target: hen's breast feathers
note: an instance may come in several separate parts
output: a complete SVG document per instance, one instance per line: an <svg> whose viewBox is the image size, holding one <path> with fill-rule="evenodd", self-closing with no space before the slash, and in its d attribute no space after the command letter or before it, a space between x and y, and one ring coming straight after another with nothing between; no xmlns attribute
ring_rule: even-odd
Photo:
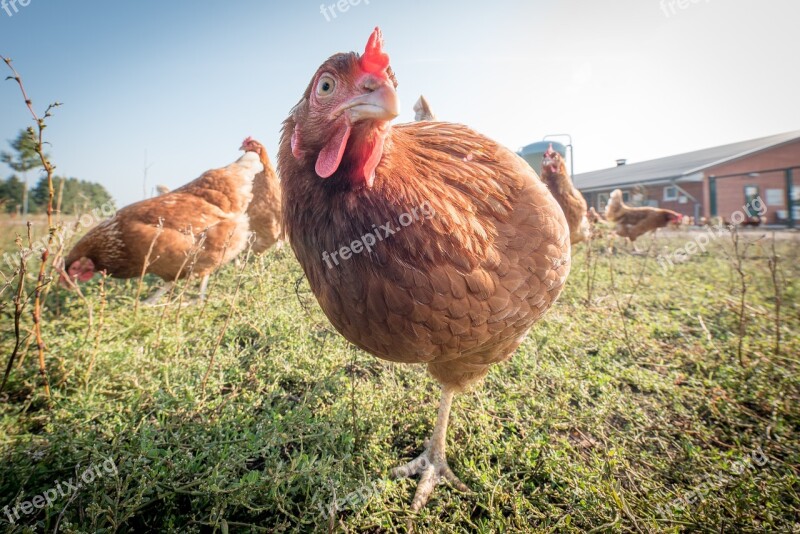
<svg viewBox="0 0 800 534"><path fill-rule="evenodd" d="M83 257L91 258L95 263L98 271L103 270L113 271L118 270L127 262L127 249L123 233L120 230L120 224L119 213L100 223L78 241L67 256L65 263L68 266Z"/></svg>
<svg viewBox="0 0 800 534"><path fill-rule="evenodd" d="M417 123L395 127L385 149L373 189L319 195L315 198L292 198L284 214L296 253L327 316L349 340L374 354L393 361L442 363L457 359L461 368L482 367L508 357L532 324L548 309L560 293L570 268L569 233L565 217L547 189L529 166L516 155L462 125ZM334 252L369 233L379 232L388 221L395 233L383 236L375 247L329 268L320 256L322 251ZM426 203L434 214L403 227L397 223L404 214L418 213ZM306 231L291 231L305 225Z"/></svg>

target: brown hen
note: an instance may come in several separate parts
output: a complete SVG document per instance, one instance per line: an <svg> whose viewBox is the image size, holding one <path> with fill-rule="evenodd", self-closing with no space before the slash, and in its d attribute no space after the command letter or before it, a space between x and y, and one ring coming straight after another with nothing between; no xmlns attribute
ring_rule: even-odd
<svg viewBox="0 0 800 534"><path fill-rule="evenodd" d="M642 235L667 226L672 223L680 224L682 215L670 210L648 207L629 207L623 202L621 189L613 190L605 211L605 217L610 222L615 223L615 233L621 237L628 238L632 242Z"/></svg>
<svg viewBox="0 0 800 534"><path fill-rule="evenodd" d="M210 272L231 260L246 248L248 240L248 219L246 211L252 197L253 180L264 169L257 151L260 144L249 139L240 148L246 152L238 161L224 168L208 171L190 183L160 196L132 204L121 209L111 218L101 223L90 231L75 245L65 260L66 274L70 279L85 282L102 270L114 278L132 278L141 276L149 257L146 272L159 276L167 283L145 303L152 304L167 292L175 281L193 274L201 278L201 301L204 297Z"/></svg>
<svg viewBox="0 0 800 534"><path fill-rule="evenodd" d="M413 108L415 115L415 121L437 121L437 118L424 95L421 95L415 104Z"/></svg>
<svg viewBox="0 0 800 534"><path fill-rule="evenodd" d="M253 198L247 210L250 228L255 237L251 250L256 254L260 254L266 251L279 241L281 233L281 197L280 184L275 170L264 147L259 144L253 149L259 156L264 170L256 175L253 186L252 194Z"/></svg>
<svg viewBox="0 0 800 534"><path fill-rule="evenodd" d="M491 365L509 359L533 325L547 311L561 293L570 268L569 230L562 211L546 187L520 156L466 127L458 124L421 122L391 127L388 123L398 115L396 83L377 28L363 53L335 54L319 68L302 98L285 122L278 158L283 196L283 219L288 238L325 315L345 338L376 357L395 362L426 364L431 375L442 385L442 397L431 443L418 458L393 472L398 476L421 475L412 507L416 511L426 504L436 485L445 479L462 490L468 489L450 470L445 455L446 430L454 394L483 378Z"/></svg>
<svg viewBox="0 0 800 534"><path fill-rule="evenodd" d="M574 185L567 170L564 158L554 150L551 144L543 157L541 177L555 198L565 214L570 230L570 240L572 245L588 240L591 236L591 229L586 216L587 212L587 204L583 196Z"/></svg>

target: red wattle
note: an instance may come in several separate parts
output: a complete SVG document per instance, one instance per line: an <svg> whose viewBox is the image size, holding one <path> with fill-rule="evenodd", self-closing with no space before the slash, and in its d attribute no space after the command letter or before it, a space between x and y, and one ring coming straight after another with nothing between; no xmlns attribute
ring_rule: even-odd
<svg viewBox="0 0 800 534"><path fill-rule="evenodd" d="M336 172L340 165L352 130L349 125L344 125L338 129L336 134L326 145L319 154L315 167L316 173L322 178L327 178L331 176Z"/></svg>
<svg viewBox="0 0 800 534"><path fill-rule="evenodd" d="M375 171L382 158L385 139L383 135L378 134L376 137L375 144L372 148L366 161L363 167L364 180L367 187L372 187L375 176Z"/></svg>

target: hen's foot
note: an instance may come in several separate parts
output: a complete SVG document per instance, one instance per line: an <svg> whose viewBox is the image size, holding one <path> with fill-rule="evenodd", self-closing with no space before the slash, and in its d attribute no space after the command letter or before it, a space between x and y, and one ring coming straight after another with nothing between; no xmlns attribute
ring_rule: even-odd
<svg viewBox="0 0 800 534"><path fill-rule="evenodd" d="M145 307L149 307L164 306L169 303L160 302L163 295L156 294L142 301L141 305Z"/></svg>
<svg viewBox="0 0 800 534"><path fill-rule="evenodd" d="M467 493L471 492L470 488L459 479L451 470L444 455L433 453L429 446L420 456L408 463L393 470L392 474L393 478L400 479L409 478L419 473L420 476L415 496L412 502L412 511L417 512L427 504L436 486L445 481L450 485L460 491Z"/></svg>
<svg viewBox="0 0 800 534"><path fill-rule="evenodd" d="M142 302L142 306L151 307L156 306L163 297L173 288L174 282L166 282L162 287L157 290L154 294Z"/></svg>

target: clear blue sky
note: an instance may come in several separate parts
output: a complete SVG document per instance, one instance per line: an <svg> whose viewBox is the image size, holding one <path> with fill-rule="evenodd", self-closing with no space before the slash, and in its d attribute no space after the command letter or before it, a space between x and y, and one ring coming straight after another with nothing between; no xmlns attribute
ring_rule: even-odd
<svg viewBox="0 0 800 534"><path fill-rule="evenodd" d="M464 123L514 149L552 133L567 132L574 136L577 172L609 167L620 156L636 161L800 128L800 43L797 38L800 3L795 0L663 0L618 0L613 2L513 0L479 1L364 0L328 22L320 10L320 0L264 1L69 1L31 0L10 16L0 8L0 54L13 58L39 111L55 99L64 103L52 118L47 132L58 173L103 183L122 205L142 198L145 149L151 164L148 193L157 183L175 187L237 158L240 141L249 134L263 141L274 157L281 123L321 63L334 52L362 49L373 26L382 26L405 112L398 121L412 120L412 103L423 92L441 119ZM4 81L0 85L0 145L31 123L14 84ZM11 172L0 164L0 178Z"/></svg>

